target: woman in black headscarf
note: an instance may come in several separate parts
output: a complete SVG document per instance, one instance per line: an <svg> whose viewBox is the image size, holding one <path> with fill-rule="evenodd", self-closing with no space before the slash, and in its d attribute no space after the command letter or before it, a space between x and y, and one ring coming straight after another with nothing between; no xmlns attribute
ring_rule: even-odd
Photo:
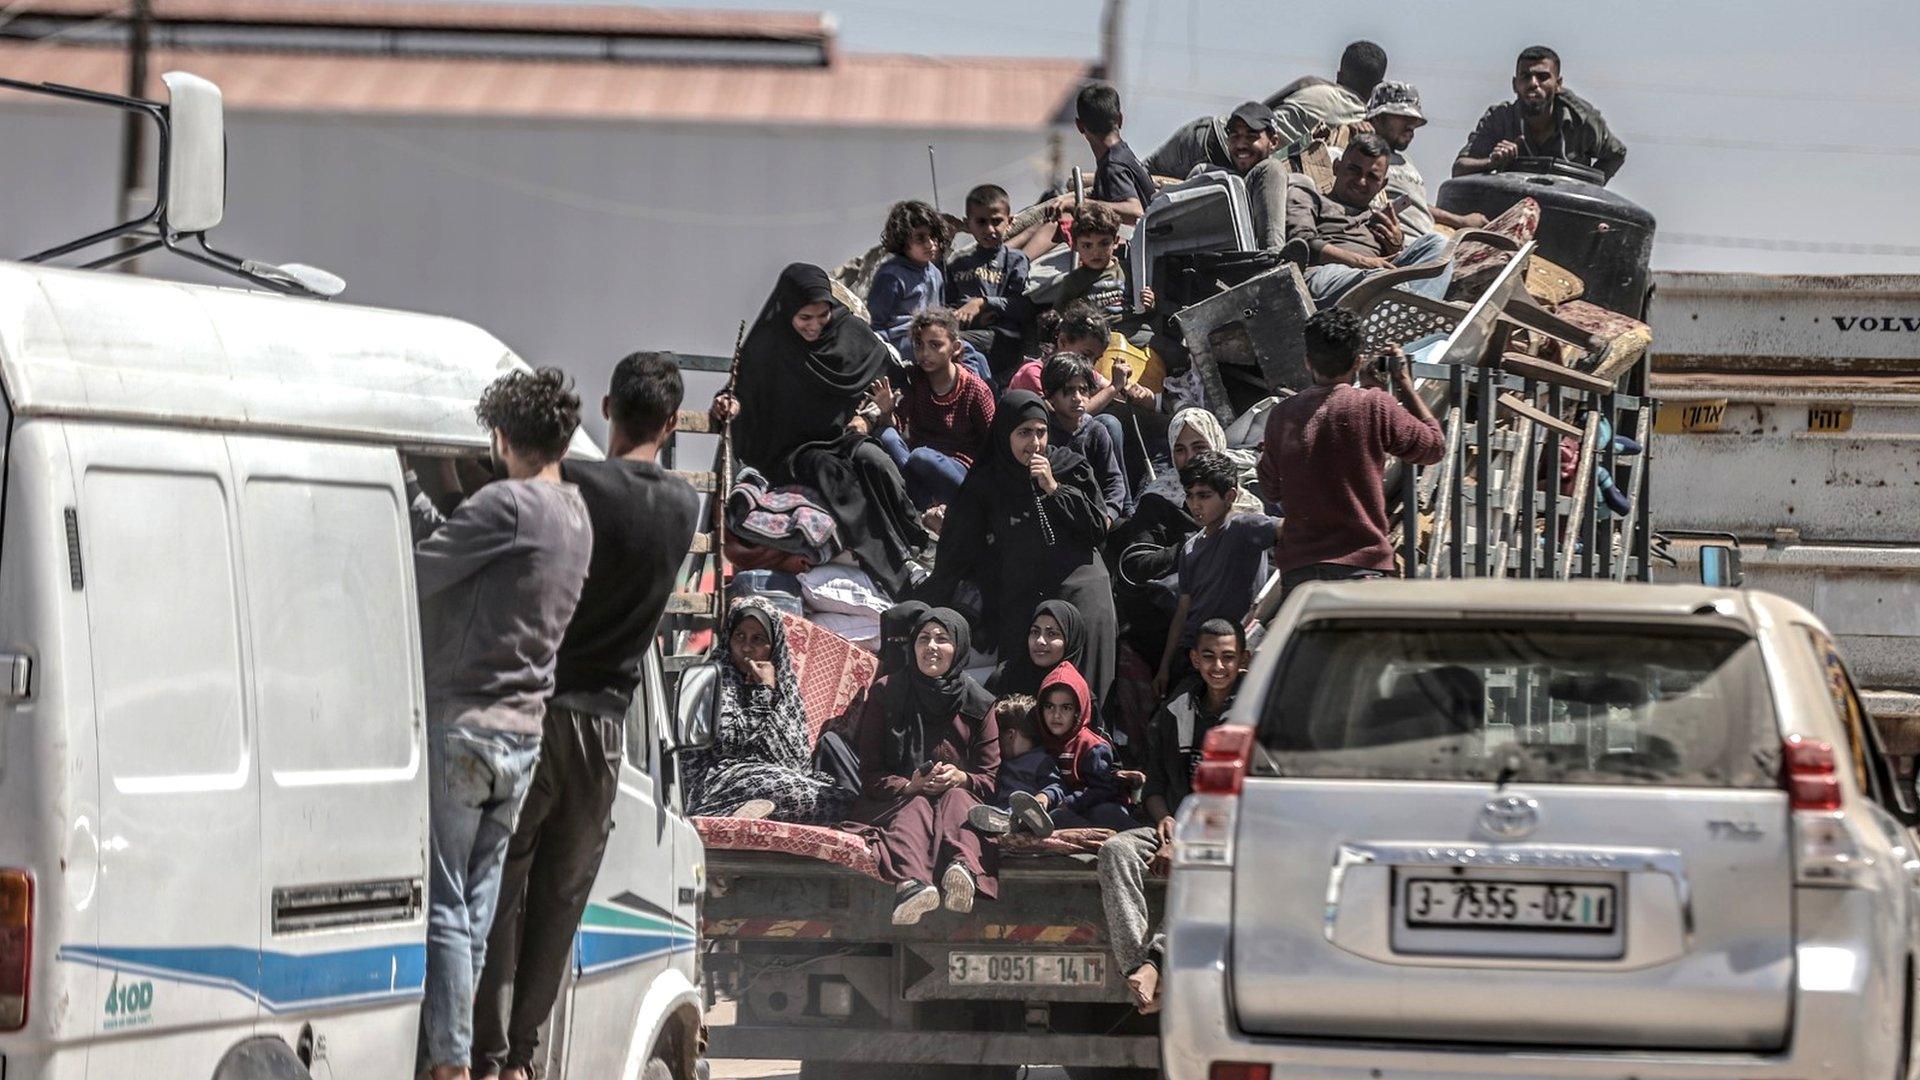
<svg viewBox="0 0 1920 1080"><path fill-rule="evenodd" d="M985 685L997 697L1018 693L1037 697L1042 680L1062 663L1072 664L1077 671L1085 665L1086 635L1084 620L1077 607L1066 600L1043 600L1034 610L1022 651L1003 660Z"/></svg>
<svg viewBox="0 0 1920 1080"><path fill-rule="evenodd" d="M897 598L912 585L911 553L929 540L895 465L859 424L850 428L863 395L885 375L892 356L867 323L855 317L833 297L827 273L815 266L797 263L787 266L743 343L733 399L724 394L715 399L715 415L735 414L734 445L740 460L764 472L775 485L798 484L813 490L835 519L843 542L879 587Z"/></svg>
<svg viewBox="0 0 1920 1080"><path fill-rule="evenodd" d="M943 902L949 911L970 912L976 895L997 896L997 849L983 846L980 835L966 825L969 812L995 793L1000 759L998 727L991 714L992 697L963 670L970 637L965 618L948 608L935 608L920 616L912 634L910 665L875 682L855 728L864 791L851 816L861 825L850 827L874 843L882 876L897 886L893 923L910 926Z"/></svg>
<svg viewBox="0 0 1920 1080"><path fill-rule="evenodd" d="M1108 698L1115 672L1116 620L1110 579L1099 552L1106 533L1106 506L1087 459L1069 448L1048 446L1048 410L1038 395L1016 389L1000 400L985 449L946 512L934 573L917 595L930 603L947 603L961 579L998 582L984 593L1005 598L996 610L983 611L983 621L1002 660L1025 655L1032 611L1024 605L1030 599L1061 599L1073 604L1082 618L1085 636L1084 675L1099 701Z"/></svg>

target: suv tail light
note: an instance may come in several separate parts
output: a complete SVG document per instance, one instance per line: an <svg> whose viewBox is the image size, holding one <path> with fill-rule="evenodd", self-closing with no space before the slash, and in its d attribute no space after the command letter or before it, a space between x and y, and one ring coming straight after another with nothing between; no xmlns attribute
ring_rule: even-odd
<svg viewBox="0 0 1920 1080"><path fill-rule="evenodd" d="M16 1030L25 1025L31 961L33 891L31 878L22 870L0 870L0 1031Z"/></svg>
<svg viewBox="0 0 1920 1080"><path fill-rule="evenodd" d="M1836 756L1832 745L1824 741L1812 740L1796 734L1787 737L1782 744L1786 775L1785 780L1794 811L1839 811L1842 806Z"/></svg>
<svg viewBox="0 0 1920 1080"><path fill-rule="evenodd" d="M1202 758L1195 771L1192 793L1181 805L1174 831L1174 867L1209 868L1230 868L1233 863L1233 844L1237 821L1237 807L1253 745L1253 728L1242 725L1222 725L1208 732L1203 743Z"/></svg>
<svg viewBox="0 0 1920 1080"><path fill-rule="evenodd" d="M1795 840L1796 884L1807 886L1848 888L1858 884L1866 863L1844 808L1836 755L1832 744L1795 734L1783 741L1783 783L1789 795Z"/></svg>

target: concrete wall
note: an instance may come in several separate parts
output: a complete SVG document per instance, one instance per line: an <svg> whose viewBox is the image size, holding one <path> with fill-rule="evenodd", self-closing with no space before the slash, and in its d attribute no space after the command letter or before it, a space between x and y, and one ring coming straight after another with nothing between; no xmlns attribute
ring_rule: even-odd
<svg viewBox="0 0 1920 1080"><path fill-rule="evenodd" d="M532 362L559 364L596 397L617 357L642 347L722 354L730 350L740 320L754 316L781 266L795 260L830 266L876 242L887 205L899 198L929 196L926 143L937 146L944 208L957 209L969 185L989 180L1006 186L1018 200L1036 195L1047 170L1047 137L1041 133L772 128L278 114L229 114L229 211L214 241L237 255L320 265L347 278L346 301L455 315L491 329ZM117 175L119 122L79 107L0 108L0 256L16 257L110 223ZM145 273L213 281L174 257L144 259Z"/></svg>

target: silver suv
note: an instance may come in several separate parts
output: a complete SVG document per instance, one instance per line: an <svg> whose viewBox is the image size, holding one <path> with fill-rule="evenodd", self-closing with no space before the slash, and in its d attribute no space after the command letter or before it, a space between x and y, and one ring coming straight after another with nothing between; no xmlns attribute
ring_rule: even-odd
<svg viewBox="0 0 1920 1080"><path fill-rule="evenodd" d="M1914 800L1890 767L1828 631L1807 610L1771 594L1694 587L1599 583L1384 582L1304 587L1279 614L1227 725L1210 732L1191 796L1180 810L1166 920L1169 942L1163 1052L1168 1077L1222 1080L1311 1077L1879 1078L1907 1076L1915 970Z"/></svg>

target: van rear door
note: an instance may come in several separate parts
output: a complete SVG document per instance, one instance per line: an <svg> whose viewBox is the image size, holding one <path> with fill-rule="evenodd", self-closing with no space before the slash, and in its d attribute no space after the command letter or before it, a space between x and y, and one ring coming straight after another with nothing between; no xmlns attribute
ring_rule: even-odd
<svg viewBox="0 0 1920 1080"><path fill-rule="evenodd" d="M1794 969L1789 804L1776 779L1781 743L1756 641L1722 625L1612 626L1510 619L1504 622L1341 620L1309 623L1291 637L1262 710L1252 774L1243 787L1237 833L1231 996L1243 1029L1266 1034L1586 1046L1766 1050L1783 1046L1789 1027Z"/></svg>
<svg viewBox="0 0 1920 1080"><path fill-rule="evenodd" d="M336 1075L374 1075L413 1053L412 1018L424 983L424 871L427 839L420 653L410 579L412 551L397 455L385 448L259 437L228 437L241 525L261 774L263 1004L289 1045L297 1042L303 1017L322 1010L381 1010L390 1022L365 1025L358 1037L330 1039L329 1059Z"/></svg>
<svg viewBox="0 0 1920 1080"><path fill-rule="evenodd" d="M89 1070L95 1076L209 1075L223 1048L252 1033L259 1009L261 899L259 791L255 773L256 737L248 699L237 527L225 442L219 434L71 422L65 428L79 492L73 522L80 543L71 583L86 599L100 776L98 944L63 947L61 960L100 967L104 993L69 1007L96 1011L101 1038L90 1047Z"/></svg>

